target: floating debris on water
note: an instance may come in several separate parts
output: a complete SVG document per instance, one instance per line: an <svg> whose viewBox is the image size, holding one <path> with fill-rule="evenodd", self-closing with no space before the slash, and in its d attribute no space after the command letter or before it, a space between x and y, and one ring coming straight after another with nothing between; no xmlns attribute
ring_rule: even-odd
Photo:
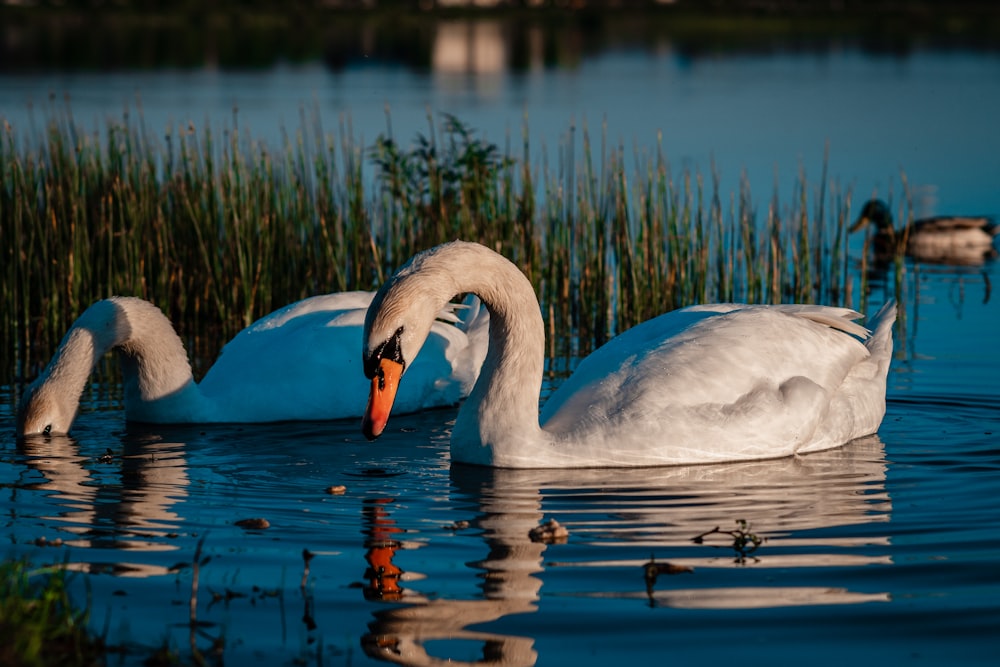
<svg viewBox="0 0 1000 667"><path fill-rule="evenodd" d="M660 574L670 575L674 575L686 573L694 573L694 568L687 566L678 565L668 562L663 562L657 563L654 556L652 554L649 561L643 565L644 576L647 594L652 602L654 586Z"/></svg>
<svg viewBox="0 0 1000 667"><path fill-rule="evenodd" d="M44 547L48 546L53 547L58 547L63 545L63 540L60 538L56 538L52 540L48 540L46 537L42 536L35 539L33 543L37 546Z"/></svg>
<svg viewBox="0 0 1000 667"><path fill-rule="evenodd" d="M714 534L728 535L733 538L732 547L736 554L736 563L745 563L747 556L751 555L766 539L750 531L750 523L743 518L736 521L738 527L733 530L721 530L718 526L691 539L695 544L702 544L705 537Z"/></svg>
<svg viewBox="0 0 1000 667"><path fill-rule="evenodd" d="M264 518L249 518L236 521L235 525L245 529L251 530L266 529L270 527L270 524L268 520Z"/></svg>
<svg viewBox="0 0 1000 667"><path fill-rule="evenodd" d="M215 592L209 589L209 593L211 597L211 601L209 603L209 609L215 604L219 602L224 602L228 604L231 600L249 597L244 593L237 592L226 588L224 593Z"/></svg>
<svg viewBox="0 0 1000 667"><path fill-rule="evenodd" d="M533 528L529 533L529 537L533 542L556 543L566 543L569 534L568 529L560 524L554 519L550 519L549 521Z"/></svg>
<svg viewBox="0 0 1000 667"><path fill-rule="evenodd" d="M342 495L346 493L346 486L342 485L334 485L326 488L325 493L332 495Z"/></svg>
<svg viewBox="0 0 1000 667"><path fill-rule="evenodd" d="M302 553L303 563L304 567L302 577L300 581L300 588L305 590L307 584L310 571L310 565L311 561L315 556L315 554L306 548L303 548Z"/></svg>

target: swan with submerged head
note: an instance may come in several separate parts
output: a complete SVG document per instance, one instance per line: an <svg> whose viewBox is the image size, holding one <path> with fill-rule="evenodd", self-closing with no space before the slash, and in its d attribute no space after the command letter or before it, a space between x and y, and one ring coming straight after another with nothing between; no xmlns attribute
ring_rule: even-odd
<svg viewBox="0 0 1000 667"><path fill-rule="evenodd" d="M457 294L477 294L490 313L488 352L476 385L461 407L451 435L451 459L455 462L514 468L614 467L689 464L773 458L828 449L877 431L884 415L886 380L891 354L895 303L887 303L870 324L872 332L853 322L862 315L846 308L804 305L759 306L732 304L699 305L667 313L624 332L583 360L575 372L550 396L539 415L538 404L544 368L544 325L531 283L509 260L479 244L455 241L417 254L380 288L366 316L363 349L364 371L371 380L369 401L361 428L369 440L379 436L387 424L395 395L404 386L437 311Z"/></svg>
<svg viewBox="0 0 1000 667"><path fill-rule="evenodd" d="M126 420L151 423L255 423L298 420L323 420L362 416L366 386L355 354L373 292L344 292L311 297L281 308L244 329L229 342L202 380L196 384L184 345L164 313L154 304L135 297L113 297L93 303L71 326L49 364L23 394L17 414L17 435L67 434L76 416L86 384L98 361L111 349L120 353ZM409 411L452 405L470 392L486 352L488 313L473 299L463 306L453 304L432 315L428 334L429 354L414 369L415 383L401 392L402 410Z"/></svg>

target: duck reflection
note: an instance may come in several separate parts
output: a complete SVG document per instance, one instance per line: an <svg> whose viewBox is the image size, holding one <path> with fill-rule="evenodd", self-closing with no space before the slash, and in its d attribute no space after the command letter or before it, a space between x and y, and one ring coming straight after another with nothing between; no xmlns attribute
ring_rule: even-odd
<svg viewBox="0 0 1000 667"><path fill-rule="evenodd" d="M445 652L444 639L482 642L482 658L472 662L449 659L449 664L532 665L538 660L532 638L468 630L512 614L537 612L545 568L635 568L634 587L624 590L601 590L581 595L597 598L633 598L668 607L734 608L859 603L888 600L887 594L854 592L836 587L787 586L711 588L711 568L734 567L733 546L719 535L697 546L692 539L717 526L730 526L742 520L767 542L746 567L832 567L890 563L889 556L878 553L889 539L871 531L842 528L889 522L892 503L885 488L886 465L882 443L875 435L836 449L801 457L733 464L641 469L583 470L506 470L452 466L452 480L458 496L473 503L476 516L469 529L479 529L488 551L483 559L466 565L483 579L478 599L426 599L411 590L396 598L409 604L377 611L362 644L368 656L405 665L438 665L446 660L428 653L428 642ZM571 543L604 547L642 547L643 559L542 563L547 544L532 542L528 532L544 520L543 514L569 527ZM661 577L655 588L647 591L642 573L652 551L695 573L677 578ZM696 588L676 588L696 577Z"/></svg>
<svg viewBox="0 0 1000 667"><path fill-rule="evenodd" d="M908 365L917 358L929 359L927 350L918 345L918 336L921 322L929 323L933 327L949 326L949 321L960 322L977 308L989 304L992 298L993 287L991 277L992 272L982 268L923 263L908 261L888 268L871 267L866 273L865 290L861 297L861 311L867 311L870 304L880 304L889 299L895 299L897 303L897 318L894 328L894 355L893 376L896 383L909 380L913 369Z"/></svg>
<svg viewBox="0 0 1000 667"><path fill-rule="evenodd" d="M99 457L82 455L77 440L67 436L31 436L19 441L18 448L28 468L41 474L43 481L24 486L48 493L55 506L61 508L57 515L43 518L61 523L60 530L71 535L60 539L68 546L121 551L166 551L178 548L164 540L175 533L183 519L173 508L187 496L188 476L183 444L162 441L157 436L123 437L120 454L109 449ZM123 576L148 576L168 573L169 569L156 565L121 562L112 564L72 562L66 565L71 569L90 571L110 571Z"/></svg>

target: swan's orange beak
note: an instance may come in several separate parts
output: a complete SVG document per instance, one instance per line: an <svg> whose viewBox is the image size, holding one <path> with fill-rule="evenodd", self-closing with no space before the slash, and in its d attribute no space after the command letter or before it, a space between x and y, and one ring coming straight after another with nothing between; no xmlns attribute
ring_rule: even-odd
<svg viewBox="0 0 1000 667"><path fill-rule="evenodd" d="M362 424L362 432L368 440L373 440L380 436L384 429L388 420L404 367L402 364L388 359L381 359L377 371L372 381L369 398Z"/></svg>

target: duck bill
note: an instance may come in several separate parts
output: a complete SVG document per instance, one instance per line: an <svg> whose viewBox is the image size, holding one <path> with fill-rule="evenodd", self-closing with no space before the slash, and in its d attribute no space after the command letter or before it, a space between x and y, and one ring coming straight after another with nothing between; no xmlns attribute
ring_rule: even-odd
<svg viewBox="0 0 1000 667"><path fill-rule="evenodd" d="M372 381L369 397L362 424L362 432L368 440L374 440L380 436L387 424L398 388L399 382L404 368L402 364L388 359L382 359L379 363L378 369Z"/></svg>
<svg viewBox="0 0 1000 667"><path fill-rule="evenodd" d="M870 220L866 217L862 216L849 228L848 233L853 233L863 228Z"/></svg>

